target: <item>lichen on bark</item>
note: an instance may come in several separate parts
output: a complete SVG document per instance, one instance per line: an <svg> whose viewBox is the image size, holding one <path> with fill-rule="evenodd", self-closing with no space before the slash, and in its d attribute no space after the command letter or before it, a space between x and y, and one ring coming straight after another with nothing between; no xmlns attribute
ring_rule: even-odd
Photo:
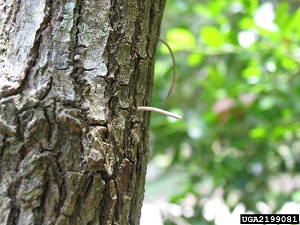
<svg viewBox="0 0 300 225"><path fill-rule="evenodd" d="M138 224L143 198L146 167L148 156L149 113L137 113L136 106L149 105L151 96L155 52L165 0L148 1L90 0L48 0L40 1L32 0L6 1L1 4L0 39L1 58L0 65L0 223L9 225L14 224L62 224Z"/></svg>

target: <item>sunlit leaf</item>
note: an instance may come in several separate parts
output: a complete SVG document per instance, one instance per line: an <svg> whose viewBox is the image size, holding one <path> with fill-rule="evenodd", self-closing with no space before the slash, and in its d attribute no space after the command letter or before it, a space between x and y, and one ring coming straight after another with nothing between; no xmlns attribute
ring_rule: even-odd
<svg viewBox="0 0 300 225"><path fill-rule="evenodd" d="M243 71L243 77L248 78L248 77L252 77L256 76L254 77L259 77L261 72L259 68L255 67L249 67Z"/></svg>
<svg viewBox="0 0 300 225"><path fill-rule="evenodd" d="M249 12L253 13L252 12L256 11L259 5L259 1L257 0L242 0L242 2L245 6L245 10L246 8Z"/></svg>
<svg viewBox="0 0 300 225"><path fill-rule="evenodd" d="M287 57L283 57L281 60L282 66L288 70L293 70L297 65L297 63L289 58Z"/></svg>
<svg viewBox="0 0 300 225"><path fill-rule="evenodd" d="M200 32L200 36L204 42L206 44L210 46L218 47L222 45L224 41L224 37L222 33L216 27L210 26L205 26L207 27L203 27Z"/></svg>
<svg viewBox="0 0 300 225"><path fill-rule="evenodd" d="M192 53L188 56L187 61L188 65L192 66L196 66L200 64L202 58L202 54L195 52L196 53Z"/></svg>
<svg viewBox="0 0 300 225"><path fill-rule="evenodd" d="M253 20L254 19L250 17L247 17L243 18L240 22L239 20L239 25L241 29L245 30L249 30L251 28L255 26L255 24Z"/></svg>
<svg viewBox="0 0 300 225"><path fill-rule="evenodd" d="M281 2L281 3L277 5L276 10L276 17L275 21L278 26L283 30L285 30L288 25L289 22L291 18L289 11L289 4L286 2Z"/></svg>
<svg viewBox="0 0 300 225"><path fill-rule="evenodd" d="M256 128L255 128L249 131L249 136L252 138L264 138L266 137L266 133L267 133L266 129L262 127L258 127Z"/></svg>
<svg viewBox="0 0 300 225"><path fill-rule="evenodd" d="M196 41L192 33L186 29L176 28L177 29L172 29L167 32L167 39L168 43L171 47L173 51L182 51L192 49L195 47L196 43ZM164 46L163 45L164 52L168 52L167 48Z"/></svg>

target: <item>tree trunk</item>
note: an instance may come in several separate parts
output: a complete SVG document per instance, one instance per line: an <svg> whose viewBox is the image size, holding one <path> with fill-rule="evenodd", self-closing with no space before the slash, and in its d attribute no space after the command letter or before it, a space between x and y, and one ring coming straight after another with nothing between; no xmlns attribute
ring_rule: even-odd
<svg viewBox="0 0 300 225"><path fill-rule="evenodd" d="M148 155L149 113L136 111L136 107L150 105L155 53L165 0L138 1L104 0L7 0L0 2L0 47L1 51L0 66L0 111L0 224L32 225L37 224L75 225L116 224L139 224L140 214L143 199L146 168Z"/></svg>

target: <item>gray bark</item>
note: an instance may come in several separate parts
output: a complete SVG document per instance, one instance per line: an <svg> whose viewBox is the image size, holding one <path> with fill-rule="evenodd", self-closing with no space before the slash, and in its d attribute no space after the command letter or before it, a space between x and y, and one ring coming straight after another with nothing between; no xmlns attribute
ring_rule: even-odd
<svg viewBox="0 0 300 225"><path fill-rule="evenodd" d="M63 225L70 224L90 224L139 224L140 214L143 199L146 168L148 157L149 112L138 112L135 107L150 105L155 53L165 0L138 1L104 0L8 0L0 2L0 103L0 224L16 224L20 225L49 224Z"/></svg>

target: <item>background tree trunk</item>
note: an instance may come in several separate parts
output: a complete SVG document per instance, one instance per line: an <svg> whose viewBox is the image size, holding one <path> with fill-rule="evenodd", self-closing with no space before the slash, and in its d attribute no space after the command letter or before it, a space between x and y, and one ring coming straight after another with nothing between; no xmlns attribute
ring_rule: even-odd
<svg viewBox="0 0 300 225"><path fill-rule="evenodd" d="M1 18L0 23L0 47L1 51L0 68L1 103L0 132L0 224L55 224L60 225L73 224L139 224L140 214L143 199L146 168L148 153L149 113L136 112L136 107L150 105L150 101L156 45L158 38L165 0L138 1L104 0L21 0L17 1L7 0L0 3Z"/></svg>

